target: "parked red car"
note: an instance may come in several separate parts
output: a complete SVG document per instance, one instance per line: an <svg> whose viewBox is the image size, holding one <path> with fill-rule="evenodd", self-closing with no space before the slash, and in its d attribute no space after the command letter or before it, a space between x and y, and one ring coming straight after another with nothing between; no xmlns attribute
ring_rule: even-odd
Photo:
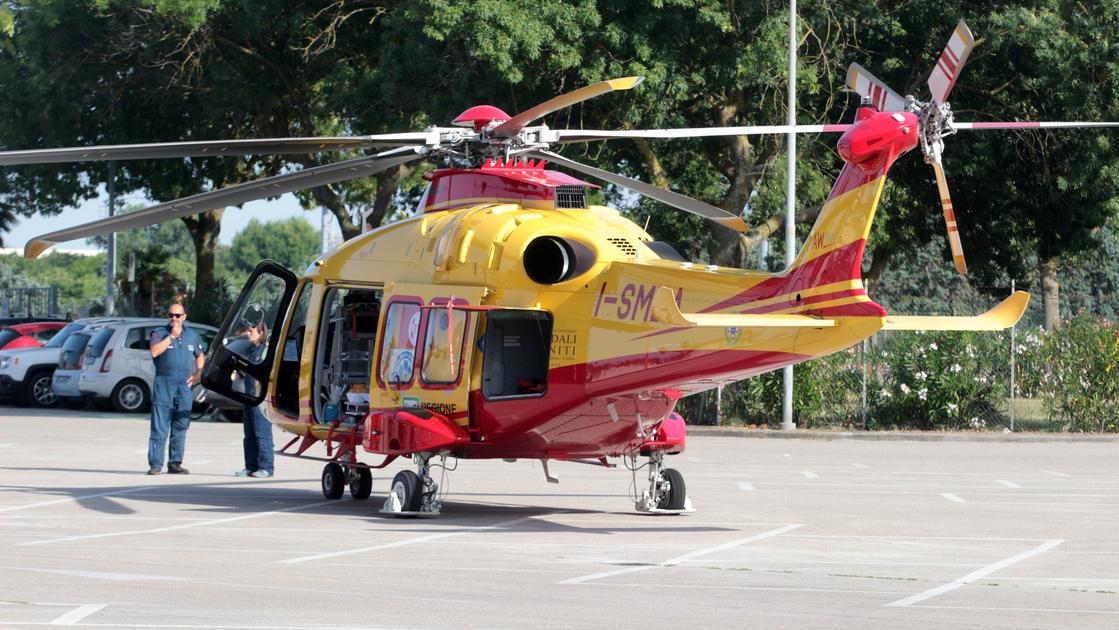
<svg viewBox="0 0 1119 630"><path fill-rule="evenodd" d="M65 326L67 322L36 322L32 323L18 324L0 329L0 349L10 349L36 347L40 347Z"/></svg>

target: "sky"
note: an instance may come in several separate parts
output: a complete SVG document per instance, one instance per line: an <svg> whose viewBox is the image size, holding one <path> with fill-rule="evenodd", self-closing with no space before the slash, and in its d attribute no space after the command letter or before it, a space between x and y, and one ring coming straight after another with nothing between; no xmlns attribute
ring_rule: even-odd
<svg viewBox="0 0 1119 630"><path fill-rule="evenodd" d="M303 210L293 195L287 194L274 201L256 201L245 204L242 208L230 207L224 213L219 241L226 245L231 244L233 237L247 226L250 220L254 218L265 223L295 217L303 217L317 230L321 224L320 212ZM106 217L108 205L107 195L103 194L97 199L92 199L75 208L66 209L61 215L24 218L8 232L0 233L5 248L16 248L21 250L31 238L57 230ZM151 205L142 195L129 195L117 200L117 208L135 204ZM74 250L96 250L91 243L82 240L57 245L59 249ZM339 233L336 220L330 215L329 228L335 233Z"/></svg>

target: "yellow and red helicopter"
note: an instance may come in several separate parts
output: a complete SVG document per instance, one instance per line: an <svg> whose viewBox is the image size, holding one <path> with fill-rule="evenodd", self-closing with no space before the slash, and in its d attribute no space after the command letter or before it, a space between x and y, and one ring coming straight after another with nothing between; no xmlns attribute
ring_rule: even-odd
<svg viewBox="0 0 1119 630"><path fill-rule="evenodd" d="M687 428L673 407L681 397L842 350L883 329L994 330L1014 325L1029 298L1019 291L985 314L972 317L891 316L867 295L861 280L862 255L889 167L918 145L936 173L956 267L967 272L941 162L944 137L959 129L1112 126L1116 123L955 123L946 99L975 41L961 20L929 79L930 99L902 98L857 65L851 65L847 84L865 100L852 124L611 131L551 129L535 120L596 95L636 87L641 77L615 79L584 87L512 116L492 106L471 107L444 129L368 136L191 142L0 152L0 164L378 149L379 153L200 194L42 236L26 246L32 257L56 243L140 226L291 191L364 177L416 159L442 160L455 166L433 171L415 216L348 240L313 263L301 277L267 260L258 266L227 317L207 360L204 384L262 409L273 423L294 436L280 453L323 460L322 492L330 498L371 496L371 470L406 456L416 465L395 474L383 512L427 516L438 514L444 498L430 472L448 459L540 459L550 482L549 460L610 465L612 457L648 474L633 496L639 511L673 513L691 510L682 473L665 465L665 456L684 451ZM690 263L614 209L587 204L588 182L544 167L547 162L630 190L742 232L743 219L703 202L567 159L549 150L556 144L623 138L670 138L790 132L842 132L837 148L845 164L803 247L790 267L776 274ZM245 327L262 325L268 330L268 345L254 349L240 333ZM259 382L254 396L234 388L241 378ZM307 453L318 442L325 442L325 458ZM361 450L381 460L372 465L358 461Z"/></svg>

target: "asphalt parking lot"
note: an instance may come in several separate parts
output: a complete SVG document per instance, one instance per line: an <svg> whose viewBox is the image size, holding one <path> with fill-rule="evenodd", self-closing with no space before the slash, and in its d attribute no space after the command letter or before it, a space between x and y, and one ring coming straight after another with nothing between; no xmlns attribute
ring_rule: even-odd
<svg viewBox="0 0 1119 630"><path fill-rule="evenodd" d="M375 473L372 499L325 501L319 489L321 463L280 458L273 480L233 478L241 463L240 425L203 422L193 424L187 442L188 476L144 476L148 421L141 416L0 408L0 626L60 625L123 628L446 628L690 627L841 628L1119 628L1119 443L774 440L697 435L671 464L683 472L696 513L679 516L647 516L632 512L629 471L563 463L550 466L560 485L547 484L538 462L460 462L443 485L449 492L441 518L427 520L387 518L377 513L389 480L405 463Z"/></svg>

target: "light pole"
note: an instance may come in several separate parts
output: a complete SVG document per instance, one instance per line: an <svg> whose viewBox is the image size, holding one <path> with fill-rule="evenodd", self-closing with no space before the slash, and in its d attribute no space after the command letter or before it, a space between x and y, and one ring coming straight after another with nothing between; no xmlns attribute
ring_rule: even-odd
<svg viewBox="0 0 1119 630"><path fill-rule="evenodd" d="M115 312L114 288L115 282L115 260L116 238L115 232L110 232L108 236L106 271L106 283L105 316L112 316ZM112 217L115 213L115 161L111 160L108 163L108 180L107 184L108 198L108 216Z"/></svg>
<svg viewBox="0 0 1119 630"><path fill-rule="evenodd" d="M791 268L795 253L795 221L796 133L791 128L796 125L796 87L797 33L796 0L790 0L789 35L788 123L790 130L787 135L787 200L785 230L786 269ZM784 393L783 402L783 413L781 426L782 430L791 430L796 428L792 418L793 376L793 366L784 367L783 378Z"/></svg>

